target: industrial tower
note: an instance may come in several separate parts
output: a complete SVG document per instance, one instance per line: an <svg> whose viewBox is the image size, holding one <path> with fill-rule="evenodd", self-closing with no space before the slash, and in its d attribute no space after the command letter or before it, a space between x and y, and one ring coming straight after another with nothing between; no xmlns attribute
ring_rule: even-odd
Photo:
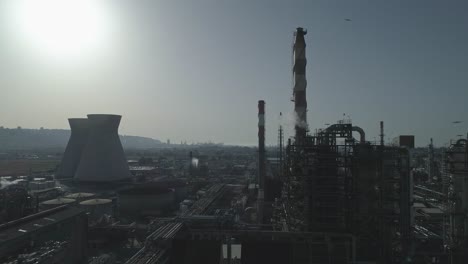
<svg viewBox="0 0 468 264"><path fill-rule="evenodd" d="M307 122L307 110L306 89L307 85L306 76L306 66L307 62L306 57L306 46L304 37L307 33L307 31L300 27L297 27L295 34L295 39L293 49L293 60L294 58L293 71L294 84L293 91L293 100L295 104L294 108L296 121L295 126L296 135L295 136L296 141L300 142L304 140L308 129Z"/></svg>
<svg viewBox="0 0 468 264"><path fill-rule="evenodd" d="M76 171L81 158L82 152L85 146L88 139L89 129L89 124L87 118L72 118L68 119L71 131L71 134L64 153L61 163L60 167L56 175L56 179L63 179L67 178L70 179L74 177Z"/></svg>

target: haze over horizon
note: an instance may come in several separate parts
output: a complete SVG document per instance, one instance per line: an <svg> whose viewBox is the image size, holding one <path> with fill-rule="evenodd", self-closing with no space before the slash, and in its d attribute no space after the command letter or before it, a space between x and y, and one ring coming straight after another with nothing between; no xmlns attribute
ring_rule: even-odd
<svg viewBox="0 0 468 264"><path fill-rule="evenodd" d="M371 1L306 0L284 1L275 0L241 1L142 1L105 0L100 8L106 11L101 32L96 32L100 42L70 42L81 28L98 27L99 19L89 25L91 15L76 16L83 23L73 24L75 32L61 32L61 38L36 45L34 39L23 38L12 15L12 3L19 0L0 0L0 126L34 128L42 127L68 129L67 117L84 117L91 113L122 114L120 134L142 136L173 142L223 142L227 144L255 145L257 141L257 100L266 100L266 140L269 145L276 144L280 111L286 116L283 120L288 136L292 135L291 114L294 106L290 100L292 93L292 40L295 27L307 28L307 80L308 120L311 131L348 116L352 119L354 124L365 129L368 141L378 138L379 121L385 121L386 140L403 134L415 134L417 146L427 145L430 137L434 138L436 146L442 146L451 139L468 132L467 108L468 88L468 35L465 30L468 23L468 2L459 0ZM86 52L81 47L88 44L93 48ZM55 47L49 50L44 46L52 43ZM35 28L40 33L47 28Z"/></svg>

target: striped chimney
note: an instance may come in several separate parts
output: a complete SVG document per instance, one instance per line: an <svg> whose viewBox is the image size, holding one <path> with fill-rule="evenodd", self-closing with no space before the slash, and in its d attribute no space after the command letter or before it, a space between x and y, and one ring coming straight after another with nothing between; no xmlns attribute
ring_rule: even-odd
<svg viewBox="0 0 468 264"><path fill-rule="evenodd" d="M307 131L307 110L306 89L307 85L306 76L306 66L307 62L306 57L306 46L304 36L308 32L302 28L298 27L295 33L295 40L293 50L293 56L294 60L293 71L294 82L293 93L293 100L295 104L294 110L296 115L296 122L295 126L296 136L296 141L303 141L306 135Z"/></svg>

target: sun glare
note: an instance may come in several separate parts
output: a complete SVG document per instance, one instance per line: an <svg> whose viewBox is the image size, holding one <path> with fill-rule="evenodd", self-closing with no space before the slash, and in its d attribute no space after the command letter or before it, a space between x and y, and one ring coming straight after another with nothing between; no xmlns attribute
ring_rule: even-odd
<svg viewBox="0 0 468 264"><path fill-rule="evenodd" d="M104 0L12 0L10 12L11 22L14 32L24 39L25 43L31 45L40 55L44 55L58 59L67 59L78 58L95 54L103 49L108 39L111 28L109 13L104 6Z"/></svg>

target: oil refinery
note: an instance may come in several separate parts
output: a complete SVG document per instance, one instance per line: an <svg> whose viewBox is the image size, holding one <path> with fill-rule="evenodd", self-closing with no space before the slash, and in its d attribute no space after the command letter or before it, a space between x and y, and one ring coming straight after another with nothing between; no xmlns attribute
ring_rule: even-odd
<svg viewBox="0 0 468 264"><path fill-rule="evenodd" d="M416 148L414 135L399 135L392 141L385 140L384 121L374 125L380 131L379 140L370 141L366 129L346 118L313 130L308 122L306 38L312 34L299 26L294 33L292 73L293 77L291 110L294 114L294 134L286 137L282 124L278 124L278 145L267 147L265 133L268 116L276 116L269 112L268 102L259 98L258 104L249 106L252 114L257 116L258 139L258 147L206 145L182 145L176 148L168 142L165 148L140 150L123 149L118 130L122 116L113 114L90 114L85 118L69 118L71 135L57 167L49 172L2 176L0 194L0 262L9 264L30 263L108 263L145 264L155 263L211 263L216 264L259 263L362 264L424 263L455 264L468 263L468 137L455 138L447 148L435 148L431 138L426 148Z"/></svg>

